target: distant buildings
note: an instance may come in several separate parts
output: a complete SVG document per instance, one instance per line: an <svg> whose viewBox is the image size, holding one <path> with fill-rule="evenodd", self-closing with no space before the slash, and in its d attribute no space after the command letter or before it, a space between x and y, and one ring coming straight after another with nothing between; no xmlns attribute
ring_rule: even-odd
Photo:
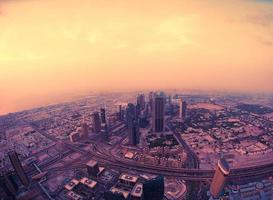
<svg viewBox="0 0 273 200"><path fill-rule="evenodd" d="M98 133L101 131L101 120L98 112L94 112L92 115L93 123L93 127L95 132Z"/></svg>
<svg viewBox="0 0 273 200"><path fill-rule="evenodd" d="M27 175L24 170L20 161L17 153L15 152L17 151L11 151L13 152L9 152L8 155L11 163L14 169L22 184L26 187L28 187L30 183L29 178L28 179Z"/></svg>
<svg viewBox="0 0 273 200"><path fill-rule="evenodd" d="M224 159L220 159L217 164L216 170L210 187L210 192L213 198L219 198L225 186L228 176L230 172L230 169L228 164Z"/></svg>
<svg viewBox="0 0 273 200"><path fill-rule="evenodd" d="M81 127L78 127L75 132L70 133L69 138L71 142L77 142L82 139L87 139L88 137L88 129L89 129L87 124L85 122L83 123L82 123Z"/></svg>
<svg viewBox="0 0 273 200"><path fill-rule="evenodd" d="M162 95L157 95L153 98L152 103L152 127L154 132L163 132L165 127L164 125L165 107L165 97Z"/></svg>
<svg viewBox="0 0 273 200"><path fill-rule="evenodd" d="M164 177L162 176L158 176L157 178L146 181L143 185L143 192L144 200L162 200L164 196Z"/></svg>

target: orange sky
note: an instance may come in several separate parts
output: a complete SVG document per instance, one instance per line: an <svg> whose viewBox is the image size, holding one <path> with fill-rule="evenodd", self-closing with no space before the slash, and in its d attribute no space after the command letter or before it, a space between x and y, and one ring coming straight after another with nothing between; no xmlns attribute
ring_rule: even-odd
<svg viewBox="0 0 273 200"><path fill-rule="evenodd" d="M0 0L0 114L44 104L52 101L61 101L66 94L75 95L84 91L103 90L171 88L231 90L238 91L254 91L273 92L273 3L265 0L170 0L142 0L134 1L106 0L102 1L82 0Z"/></svg>

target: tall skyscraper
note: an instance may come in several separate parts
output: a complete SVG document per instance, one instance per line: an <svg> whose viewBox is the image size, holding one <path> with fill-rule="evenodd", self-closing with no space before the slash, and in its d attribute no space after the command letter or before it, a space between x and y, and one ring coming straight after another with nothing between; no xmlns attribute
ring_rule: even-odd
<svg viewBox="0 0 273 200"><path fill-rule="evenodd" d="M98 112L94 112L92 116L93 118L93 126L96 133L99 133L101 130L101 122L100 117Z"/></svg>
<svg viewBox="0 0 273 200"><path fill-rule="evenodd" d="M83 122L81 126L80 138L81 137L83 139L87 139L88 137L88 127L87 123Z"/></svg>
<svg viewBox="0 0 273 200"><path fill-rule="evenodd" d="M106 141L110 140L109 139L109 134L108 127L106 123L102 123L102 127L101 134L103 135L103 139Z"/></svg>
<svg viewBox="0 0 273 200"><path fill-rule="evenodd" d="M182 100L182 97L179 102L179 118L183 120L187 119L186 118L187 107L187 103L186 102Z"/></svg>
<svg viewBox="0 0 273 200"><path fill-rule="evenodd" d="M128 125L129 139L129 144L132 145L136 145L138 144L140 139L139 132L139 126L137 121L135 120L131 121Z"/></svg>
<svg viewBox="0 0 273 200"><path fill-rule="evenodd" d="M101 123L104 123L105 125L106 121L106 112L105 108L101 108L100 110L101 118Z"/></svg>
<svg viewBox="0 0 273 200"><path fill-rule="evenodd" d="M14 151L10 152L9 151L8 155L11 163L14 169L22 184L26 187L28 187L30 183L30 182L22 166L17 153Z"/></svg>
<svg viewBox="0 0 273 200"><path fill-rule="evenodd" d="M119 120L122 121L124 120L124 112L122 108L122 105L119 105L119 111L118 116L119 114Z"/></svg>
<svg viewBox="0 0 273 200"><path fill-rule="evenodd" d="M230 169L228 163L222 158L218 161L215 173L210 187L210 191L213 198L219 198L224 188L228 177L230 172Z"/></svg>
<svg viewBox="0 0 273 200"><path fill-rule="evenodd" d="M143 110L145 107L145 95L143 94L139 94L137 97L137 105L139 105L141 110Z"/></svg>
<svg viewBox="0 0 273 200"><path fill-rule="evenodd" d="M144 181L143 188L143 194L144 200L162 200L164 197L164 177L162 176L158 176L157 178L149 180L145 182Z"/></svg>
<svg viewBox="0 0 273 200"><path fill-rule="evenodd" d="M129 140L129 144L131 145L135 145L139 143L139 129L138 120L137 109L135 105L131 103L129 103L126 109L126 119L128 130Z"/></svg>
<svg viewBox="0 0 273 200"><path fill-rule="evenodd" d="M165 100L164 96L158 95L154 97L152 103L152 123L153 131L156 132L163 132L165 127L164 125L165 107Z"/></svg>
<svg viewBox="0 0 273 200"><path fill-rule="evenodd" d="M137 115L136 110L136 106L134 104L130 103L127 105L126 112L126 119L127 123L132 120L136 119L136 113Z"/></svg>

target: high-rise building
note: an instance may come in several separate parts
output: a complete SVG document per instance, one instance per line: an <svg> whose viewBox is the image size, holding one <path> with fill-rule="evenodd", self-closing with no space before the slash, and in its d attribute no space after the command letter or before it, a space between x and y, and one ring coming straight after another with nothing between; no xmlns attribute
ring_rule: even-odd
<svg viewBox="0 0 273 200"><path fill-rule="evenodd" d="M228 163L222 157L218 162L217 164L215 173L210 187L210 192L213 198L219 198L224 188L228 177L230 172L230 169Z"/></svg>
<svg viewBox="0 0 273 200"><path fill-rule="evenodd" d="M101 123L104 123L105 125L106 121L106 112L105 108L101 108L100 110L101 118Z"/></svg>
<svg viewBox="0 0 273 200"><path fill-rule="evenodd" d="M90 160L86 165L87 167L87 171L89 176L93 176L96 177L98 175L99 171L99 169L98 162L94 160Z"/></svg>
<svg viewBox="0 0 273 200"><path fill-rule="evenodd" d="M30 183L30 182L22 166L17 153L16 151L11 151L13 152L9 152L8 155L11 163L14 169L22 184L26 187L28 187Z"/></svg>
<svg viewBox="0 0 273 200"><path fill-rule="evenodd" d="M98 112L94 112L92 116L93 118L93 127L95 132L98 133L101 131L101 122L100 117Z"/></svg>
<svg viewBox="0 0 273 200"><path fill-rule="evenodd" d="M126 122L128 123L133 120L137 118L136 108L134 104L130 103L127 105L126 112Z"/></svg>
<svg viewBox="0 0 273 200"><path fill-rule="evenodd" d="M164 197L164 177L162 176L158 176L157 178L149 180L145 182L144 181L143 188L143 194L144 200L162 200Z"/></svg>
<svg viewBox="0 0 273 200"><path fill-rule="evenodd" d="M101 134L103 135L103 139L106 141L110 140L109 139L109 133L107 124L103 123L102 126Z"/></svg>
<svg viewBox="0 0 273 200"><path fill-rule="evenodd" d="M82 123L81 128L80 137L83 139L87 139L88 137L88 127L87 123L83 122L85 123Z"/></svg>
<svg viewBox="0 0 273 200"><path fill-rule="evenodd" d="M187 107L187 103L186 102L182 100L182 97L179 102L179 118L183 120L187 119L186 118Z"/></svg>
<svg viewBox="0 0 273 200"><path fill-rule="evenodd" d="M165 100L164 96L158 95L154 97L152 103L152 123L153 131L156 132L163 132L165 127L164 125L165 107Z"/></svg>
<svg viewBox="0 0 273 200"><path fill-rule="evenodd" d="M131 145L135 145L139 144L140 137L139 134L139 126L137 121L135 120L134 120L128 124L129 140L129 144Z"/></svg>
<svg viewBox="0 0 273 200"><path fill-rule="evenodd" d="M137 106L138 104L140 108L142 111L145 107L145 95L143 94L139 94L137 97Z"/></svg>
<svg viewBox="0 0 273 200"><path fill-rule="evenodd" d="M119 120L122 121L124 120L124 112L122 108L122 105L119 105L119 111L118 116L119 114Z"/></svg>
<svg viewBox="0 0 273 200"><path fill-rule="evenodd" d="M3 189L5 194L5 196L10 197L10 199L15 199L16 194L18 190L18 186L13 177L13 174L11 173L7 173L2 176L0 176L0 185Z"/></svg>

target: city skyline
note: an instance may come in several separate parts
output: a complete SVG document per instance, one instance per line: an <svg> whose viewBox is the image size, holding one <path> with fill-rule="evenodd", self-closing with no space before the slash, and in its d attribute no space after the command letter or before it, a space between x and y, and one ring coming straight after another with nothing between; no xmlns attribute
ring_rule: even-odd
<svg viewBox="0 0 273 200"><path fill-rule="evenodd" d="M89 91L136 90L162 88L213 90L244 92L261 92L272 93L273 56L273 39L272 35L273 6L272 1L238 0L220 1L209 0L203 1L142 1L134 2L114 1L100 2L84 0L80 2L73 0L68 2L63 0L49 1L31 1L1 0L0 5L0 85L1 97L0 114L17 111L50 103L55 103L63 101L72 96Z"/></svg>

